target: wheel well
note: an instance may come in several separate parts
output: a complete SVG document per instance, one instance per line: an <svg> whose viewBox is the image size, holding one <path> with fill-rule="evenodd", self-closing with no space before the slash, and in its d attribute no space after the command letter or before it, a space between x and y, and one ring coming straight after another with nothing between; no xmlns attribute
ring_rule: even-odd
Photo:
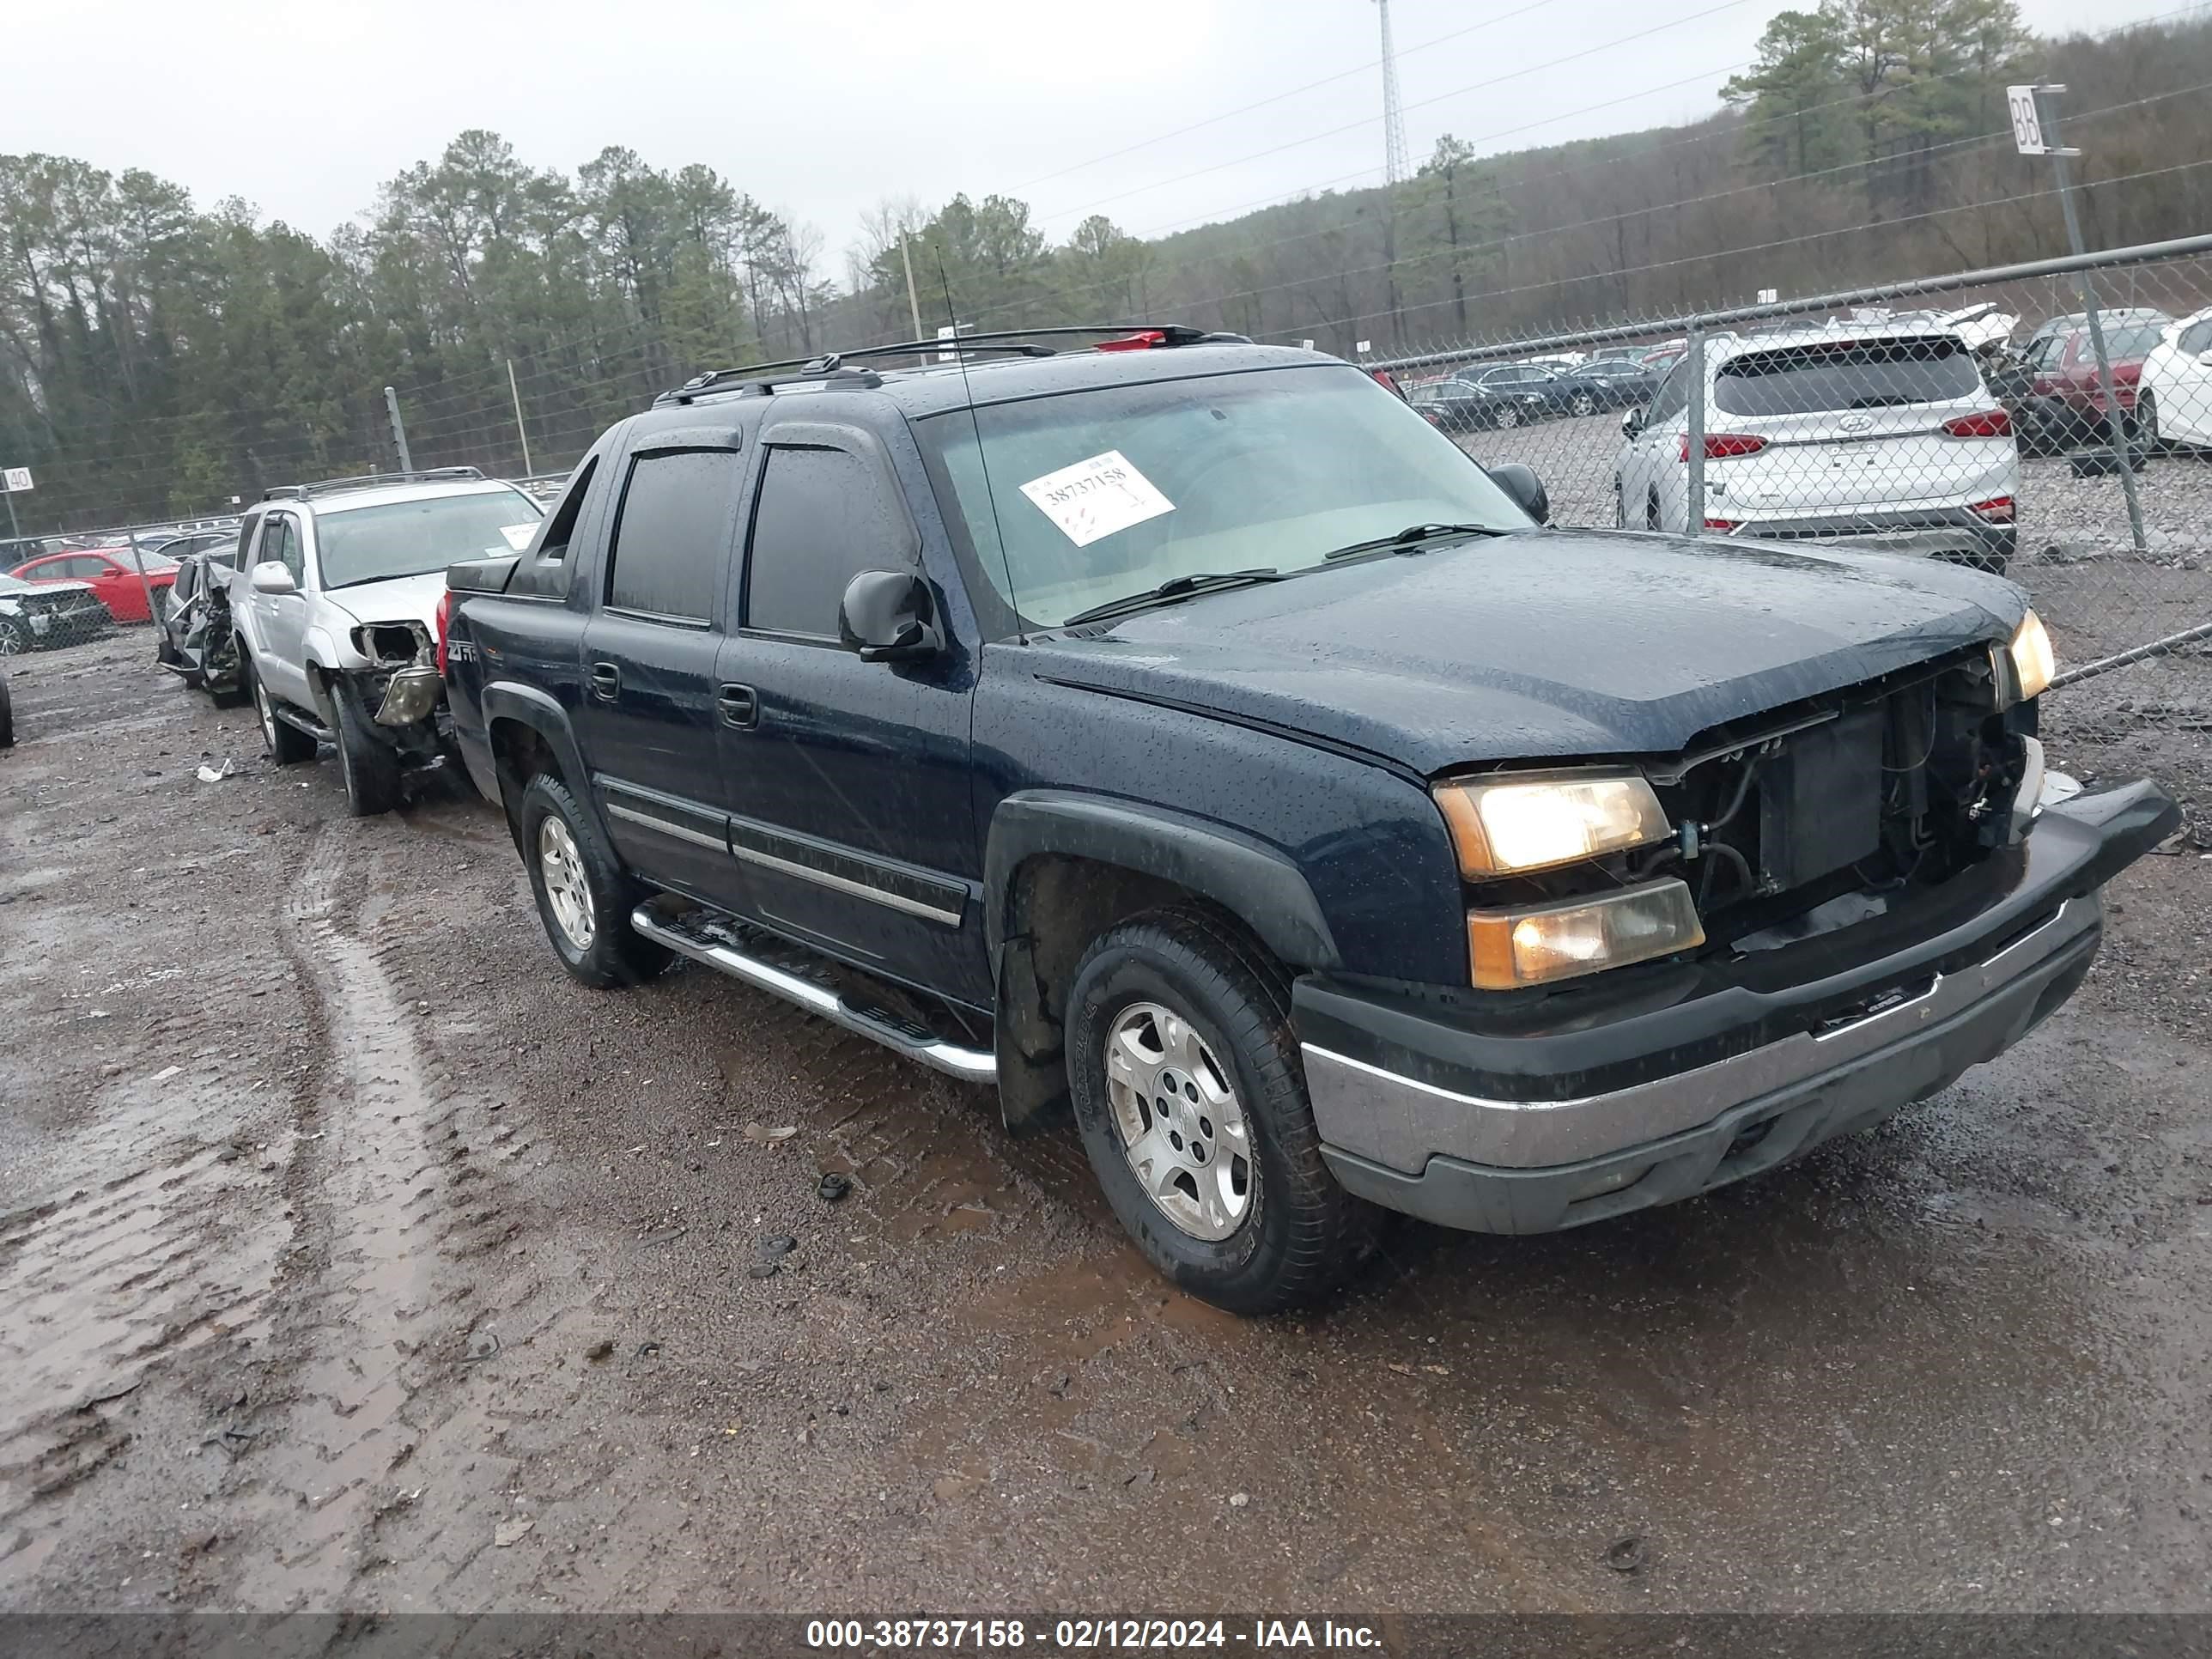
<svg viewBox="0 0 2212 1659"><path fill-rule="evenodd" d="M1043 1012L1055 1026L1065 1019L1066 994L1082 957L1097 939L1115 926L1139 914L1172 905L1204 908L1255 950L1272 957L1273 953L1240 918L1194 890L1166 878L1098 860L1064 854L1041 854L1024 862L1017 871L1006 920L1008 938L1025 938Z"/></svg>
<svg viewBox="0 0 2212 1659"><path fill-rule="evenodd" d="M1062 854L1041 854L1022 862L1012 877L999 982L999 1093L1004 1121L1014 1134L1030 1133L1058 1119L1067 1100L1063 1045L1067 994L1082 957L1097 939L1123 921L1169 905L1200 908L1269 961L1273 954L1235 914L1176 882L1100 860Z"/></svg>
<svg viewBox="0 0 2212 1659"><path fill-rule="evenodd" d="M566 778L556 751L538 730L525 721L512 718L500 718L491 720L488 733L502 799L513 809L533 778L544 773L573 787L575 782Z"/></svg>

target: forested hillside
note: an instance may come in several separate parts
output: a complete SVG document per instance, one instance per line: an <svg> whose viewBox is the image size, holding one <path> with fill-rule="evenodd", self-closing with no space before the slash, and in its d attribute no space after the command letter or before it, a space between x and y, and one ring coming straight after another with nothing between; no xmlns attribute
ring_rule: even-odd
<svg viewBox="0 0 2212 1659"><path fill-rule="evenodd" d="M2024 32L2010 0L1831 0L1771 20L1755 67L1729 83L1723 108L1699 124L1504 154L1474 117L1397 190L1328 191L1147 242L1097 216L1054 246L1020 202L986 192L920 211L895 207L833 236L773 211L706 166L664 170L613 148L568 173L520 158L497 135L476 130L393 178L360 219L327 237L263 219L237 199L203 206L147 170L112 174L52 155L0 155L0 462L34 468L39 489L16 501L27 530L192 513L294 477L392 464L380 388L398 386L418 463L525 464L513 403L520 399L535 467L567 465L603 424L700 367L904 337L912 329L898 238L909 231L926 327L943 319L947 287L963 319L988 326L1148 315L1376 352L1741 300L2045 255L2064 247L2047 167L2013 154L2003 86L2044 73L2069 82L2067 137L2084 148L2086 234L2112 246L2212 228L2212 26L2199 9L2093 38L2043 42Z"/></svg>

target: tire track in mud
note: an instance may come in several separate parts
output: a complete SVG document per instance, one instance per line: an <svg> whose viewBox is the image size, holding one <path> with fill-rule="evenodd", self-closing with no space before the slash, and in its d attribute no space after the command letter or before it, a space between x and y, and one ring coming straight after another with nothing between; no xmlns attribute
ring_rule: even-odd
<svg viewBox="0 0 2212 1659"><path fill-rule="evenodd" d="M328 1605L362 1568L378 1507L420 1436L411 1419L418 1396L459 1360L465 1310L443 1298L440 1255L465 1219L453 1213L450 1174L436 1147L440 1120L412 1030L376 951L351 919L369 884L349 866L352 827L335 823L321 830L283 908L283 941L308 991L309 1016L322 1034L322 1060L314 1085L303 1091L302 1124L289 1187L305 1218L307 1258L291 1274L276 1341L291 1351L287 1407L241 1467L240 1496L261 1510L264 1540L233 1588L236 1601L256 1609Z"/></svg>

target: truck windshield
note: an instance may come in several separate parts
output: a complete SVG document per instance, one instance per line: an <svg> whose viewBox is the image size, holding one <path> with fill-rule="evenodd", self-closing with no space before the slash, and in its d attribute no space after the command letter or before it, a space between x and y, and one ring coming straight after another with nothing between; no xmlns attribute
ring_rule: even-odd
<svg viewBox="0 0 2212 1659"><path fill-rule="evenodd" d="M465 559L520 551L535 532L543 509L518 490L501 489L324 510L317 518L317 536L322 586L327 590L365 582L431 573Z"/></svg>
<svg viewBox="0 0 2212 1659"><path fill-rule="evenodd" d="M925 447L950 483L980 574L1026 623L1042 628L1183 576L1265 568L1287 576L1321 567L1331 550L1435 522L1528 530L1531 521L1468 456L1400 399L1350 366L1315 366L1091 389L932 416L916 423Z"/></svg>

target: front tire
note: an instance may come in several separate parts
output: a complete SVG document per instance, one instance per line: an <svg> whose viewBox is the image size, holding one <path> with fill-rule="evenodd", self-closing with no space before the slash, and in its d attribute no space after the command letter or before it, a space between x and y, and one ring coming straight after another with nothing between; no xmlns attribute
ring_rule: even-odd
<svg viewBox="0 0 2212 1659"><path fill-rule="evenodd" d="M1589 416L1595 414L1598 410L1598 402L1593 395L1585 391L1572 395L1569 404L1570 412L1577 416Z"/></svg>
<svg viewBox="0 0 2212 1659"><path fill-rule="evenodd" d="M1338 1185L1324 1164L1289 1015L1289 982L1279 965L1204 911L1171 908L1117 925L1093 944L1079 965L1070 993L1066 1050L1075 1113L1086 1151L1111 1206L1143 1254L1166 1276L1193 1295L1237 1314L1260 1315L1314 1303L1333 1290L1372 1245L1378 1213Z"/></svg>
<svg viewBox="0 0 2212 1659"><path fill-rule="evenodd" d="M638 934L630 924L631 912L643 895L601 841L592 822L565 784L542 773L531 781L516 815L522 851L544 928L557 955L572 975L587 985L603 988L635 985L664 972L672 959L672 952Z"/></svg>
<svg viewBox="0 0 2212 1659"><path fill-rule="evenodd" d="M277 766L287 766L313 760L318 748L314 738L276 717L274 702L258 672L252 671L249 663L244 671L249 678L251 695L264 738L265 753Z"/></svg>
<svg viewBox="0 0 2212 1659"><path fill-rule="evenodd" d="M0 658L27 653L35 648L35 636L23 623L14 617L0 617Z"/></svg>
<svg viewBox="0 0 2212 1659"><path fill-rule="evenodd" d="M402 775L399 757L390 744L382 738L348 686L341 683L330 688L336 714L337 742L351 817L379 816L393 811L401 803Z"/></svg>

